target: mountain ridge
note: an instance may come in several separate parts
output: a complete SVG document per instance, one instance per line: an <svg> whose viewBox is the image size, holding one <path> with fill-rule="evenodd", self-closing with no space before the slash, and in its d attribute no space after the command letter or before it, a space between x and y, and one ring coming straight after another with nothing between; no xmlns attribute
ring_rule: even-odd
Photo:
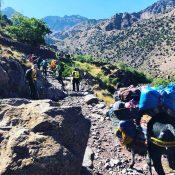
<svg viewBox="0 0 175 175"><path fill-rule="evenodd" d="M79 24L59 34L60 41L56 44L59 49L67 50L75 54L91 55L94 59L98 59L110 62L120 62L125 63L133 67L152 74L155 76L164 75L173 75L175 72L174 60L175 52L174 48L175 44L174 34L175 4L175 0L163 0L156 3L142 11L138 15L137 13L133 16L140 15L132 24L131 21L133 19L129 13L124 13L118 14L111 18L98 23L91 26L84 26L84 30L82 24ZM153 12L155 15L152 16Z"/></svg>
<svg viewBox="0 0 175 175"><path fill-rule="evenodd" d="M51 30L56 31L62 31L75 25L81 22L89 20L88 19L88 18L80 16L81 15L69 15L71 16L65 15L64 17L54 16L48 16L43 18L43 19L46 23L51 29Z"/></svg>
<svg viewBox="0 0 175 175"><path fill-rule="evenodd" d="M10 18L15 14L22 14L16 11L16 10L11 7L7 7L4 9L2 9L2 14L8 16L6 17Z"/></svg>

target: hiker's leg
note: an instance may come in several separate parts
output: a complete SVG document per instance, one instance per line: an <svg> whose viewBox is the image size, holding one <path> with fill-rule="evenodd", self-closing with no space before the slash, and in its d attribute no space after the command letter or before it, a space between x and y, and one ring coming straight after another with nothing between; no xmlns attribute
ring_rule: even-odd
<svg viewBox="0 0 175 175"><path fill-rule="evenodd" d="M171 169L175 170L175 148L168 148L167 151L167 157L169 165Z"/></svg>
<svg viewBox="0 0 175 175"><path fill-rule="evenodd" d="M45 69L45 74L47 77L47 66Z"/></svg>
<svg viewBox="0 0 175 175"><path fill-rule="evenodd" d="M76 83L74 77L72 82L73 86L73 91L75 91L75 85Z"/></svg>
<svg viewBox="0 0 175 175"><path fill-rule="evenodd" d="M33 91L34 95L34 99L37 100L39 99L39 95L37 89L37 85L36 81L33 83L34 85Z"/></svg>
<svg viewBox="0 0 175 175"><path fill-rule="evenodd" d="M79 80L78 78L76 83L77 87L77 91L79 92Z"/></svg>
<svg viewBox="0 0 175 175"><path fill-rule="evenodd" d="M44 75L46 78L47 74L47 68L46 67L42 68L44 69Z"/></svg>
<svg viewBox="0 0 175 175"><path fill-rule="evenodd" d="M130 168L134 168L133 167L135 163L135 155L134 150L131 149L131 153L132 157L131 159Z"/></svg>
<svg viewBox="0 0 175 175"><path fill-rule="evenodd" d="M62 72L59 73L60 79L60 83L61 81L62 86L65 86L63 81Z"/></svg>
<svg viewBox="0 0 175 175"><path fill-rule="evenodd" d="M148 146L148 150L151 160L152 158L153 164L153 165L157 173L161 175L165 175L165 173L162 166L161 159L162 154L161 149L161 148L151 143L149 143Z"/></svg>
<svg viewBox="0 0 175 175"><path fill-rule="evenodd" d="M30 96L33 101L35 98L35 87L33 82L29 82L30 92Z"/></svg>
<svg viewBox="0 0 175 175"><path fill-rule="evenodd" d="M152 175L152 162L151 157L148 150L147 151L147 163L149 170L150 175Z"/></svg>
<svg viewBox="0 0 175 175"><path fill-rule="evenodd" d="M63 78L61 76L61 83L64 88L65 85L63 81Z"/></svg>

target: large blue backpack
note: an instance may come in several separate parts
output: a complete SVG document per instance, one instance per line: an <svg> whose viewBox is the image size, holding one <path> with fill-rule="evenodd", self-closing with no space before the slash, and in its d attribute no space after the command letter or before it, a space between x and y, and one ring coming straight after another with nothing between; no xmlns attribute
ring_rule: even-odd
<svg viewBox="0 0 175 175"><path fill-rule="evenodd" d="M169 85L166 87L165 88L161 87L156 88L148 86L142 89L141 91L141 95L139 105L139 109L142 111L148 112L151 110L158 109L157 112L162 112L162 111L167 113L170 114L174 115L175 113L175 85L171 84L173 85Z"/></svg>

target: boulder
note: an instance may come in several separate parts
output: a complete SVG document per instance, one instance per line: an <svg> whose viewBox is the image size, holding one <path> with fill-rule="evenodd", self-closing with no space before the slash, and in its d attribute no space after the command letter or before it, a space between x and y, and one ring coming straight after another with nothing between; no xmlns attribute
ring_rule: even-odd
<svg viewBox="0 0 175 175"><path fill-rule="evenodd" d="M87 147L85 153L83 163L83 167L91 168L92 170L93 166L93 161L94 153L90 147Z"/></svg>
<svg viewBox="0 0 175 175"><path fill-rule="evenodd" d="M8 84L9 78L7 73L2 67L1 65L0 67L0 87L7 86Z"/></svg>
<svg viewBox="0 0 175 175"><path fill-rule="evenodd" d="M35 101L31 101L23 99L6 99L0 101L0 114L1 118L0 127L0 174L5 175L46 175L50 174L57 175L76 175L80 174L81 167L89 135L90 127L90 121L84 118L80 107L61 106L57 103L49 100Z"/></svg>
<svg viewBox="0 0 175 175"><path fill-rule="evenodd" d="M13 59L9 59L3 58L0 61L0 84L2 84L4 85L0 87L0 96L5 98L6 97L17 97L19 96L23 98L23 97L27 97L29 96L29 92L27 88L27 86L25 82L24 71L22 68L22 67L19 62Z"/></svg>
<svg viewBox="0 0 175 175"><path fill-rule="evenodd" d="M38 87L39 91L39 95L40 99L50 99L54 101L58 101L64 99L67 95L66 93L61 90L60 91L61 87L60 88L60 89L53 87L50 83L48 86L42 86Z"/></svg>
<svg viewBox="0 0 175 175"><path fill-rule="evenodd" d="M91 94L87 95L86 94L84 101L88 104L97 104L99 101L97 97Z"/></svg>
<svg viewBox="0 0 175 175"><path fill-rule="evenodd" d="M16 60L11 58L9 59L5 58L1 58L0 61L0 97L3 98L30 98L30 92L28 84L25 79L25 71L23 67L20 62ZM66 95L61 89L61 85L59 88L55 88L52 84L46 81L42 76L40 71L38 71L37 74L37 88L40 100L41 99L50 99L56 101L57 101L66 97Z"/></svg>
<svg viewBox="0 0 175 175"><path fill-rule="evenodd" d="M104 109L106 107L105 103L100 103L95 106L97 109Z"/></svg>

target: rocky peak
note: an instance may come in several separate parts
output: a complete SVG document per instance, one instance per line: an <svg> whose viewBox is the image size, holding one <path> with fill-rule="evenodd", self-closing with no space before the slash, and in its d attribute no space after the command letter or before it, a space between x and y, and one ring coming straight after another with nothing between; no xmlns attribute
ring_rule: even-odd
<svg viewBox="0 0 175 175"><path fill-rule="evenodd" d="M148 19L154 16L159 14L163 14L171 10L175 7L175 0L161 0L157 2L150 6L144 10L140 12L141 14L141 19Z"/></svg>
<svg viewBox="0 0 175 175"><path fill-rule="evenodd" d="M44 18L43 19L50 28L55 31L63 31L63 30L71 27L81 22L89 20L87 18L77 15L73 15L69 16L65 15L64 17L54 16L48 16Z"/></svg>
<svg viewBox="0 0 175 175"><path fill-rule="evenodd" d="M140 14L134 13L131 14L127 13L118 13L114 16L113 16L106 27L107 32L108 31L116 29L117 30L125 29L126 28L131 27L131 26L133 23L138 21L140 16L138 15Z"/></svg>
<svg viewBox="0 0 175 175"><path fill-rule="evenodd" d="M3 8L2 13L8 17L9 18L10 18L15 14L19 14L19 12L15 11L13 8L9 7L8 7L4 9Z"/></svg>

